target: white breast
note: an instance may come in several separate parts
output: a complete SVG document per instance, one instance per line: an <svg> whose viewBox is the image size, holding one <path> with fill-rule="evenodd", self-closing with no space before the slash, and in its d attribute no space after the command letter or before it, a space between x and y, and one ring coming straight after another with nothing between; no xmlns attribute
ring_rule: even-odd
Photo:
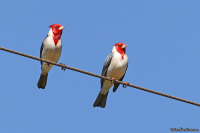
<svg viewBox="0 0 200 133"><path fill-rule="evenodd" d="M54 62L58 62L59 59L61 54L62 48L62 43L60 39L55 47L55 44L52 37L50 36L49 36L43 41L43 45L42 58L44 59L48 59Z"/></svg>
<svg viewBox="0 0 200 133"><path fill-rule="evenodd" d="M41 58L44 59L49 59L49 60L54 62L58 62L59 59L61 55L62 47L62 43L60 39L55 47L55 44L53 40L53 37L52 36L48 36L43 42L43 48ZM53 65L49 64L48 66L45 62L43 62L42 69L42 73L48 73L50 69L51 69Z"/></svg>
<svg viewBox="0 0 200 133"><path fill-rule="evenodd" d="M124 59L121 58L121 54L117 52L114 52L114 54L110 65L107 72L107 77L112 77L118 80L125 74L127 68L128 62L128 58L126 54L124 55Z"/></svg>

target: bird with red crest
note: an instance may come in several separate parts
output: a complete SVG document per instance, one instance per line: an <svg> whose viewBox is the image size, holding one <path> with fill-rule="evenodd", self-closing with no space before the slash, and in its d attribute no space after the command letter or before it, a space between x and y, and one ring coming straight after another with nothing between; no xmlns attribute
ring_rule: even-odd
<svg viewBox="0 0 200 133"><path fill-rule="evenodd" d="M50 26L49 25L50 29L47 35L47 36L43 41L40 50L40 58L47 60L48 62L50 61L54 62L58 62L59 59L61 55L62 47L62 43L61 38L62 32L65 27L59 24L54 24ZM41 73L40 78L37 85L38 87L44 89L47 83L47 80L48 74L53 65L48 63L44 62L41 61ZM63 65L64 67L64 64Z"/></svg>

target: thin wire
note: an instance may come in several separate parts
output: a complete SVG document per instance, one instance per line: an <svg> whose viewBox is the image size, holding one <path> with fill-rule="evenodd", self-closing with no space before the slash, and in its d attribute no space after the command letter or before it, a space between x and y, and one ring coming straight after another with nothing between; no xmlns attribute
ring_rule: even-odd
<svg viewBox="0 0 200 133"><path fill-rule="evenodd" d="M166 94L152 90L138 86L131 84L127 84L127 82L117 81L119 80L113 80L110 78L103 76L102 76L92 73L85 71L75 68L67 66L64 66L65 69L68 69L82 73L96 77L105 79L111 81L112 81L116 83L123 84L123 85L132 87L138 89L152 93L166 97L180 101L194 105L199 106L200 108L200 104L198 103L183 99L176 97ZM29 55L15 51L1 47L0 46L0 50L6 51L12 53L27 57L33 59L55 65L63 68L63 65L61 64L50 61L48 61L44 59L39 58Z"/></svg>

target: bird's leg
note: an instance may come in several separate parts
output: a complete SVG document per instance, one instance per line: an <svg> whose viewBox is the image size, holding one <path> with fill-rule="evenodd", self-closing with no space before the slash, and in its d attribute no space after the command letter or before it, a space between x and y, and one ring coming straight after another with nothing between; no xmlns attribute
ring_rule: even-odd
<svg viewBox="0 0 200 133"><path fill-rule="evenodd" d="M129 83L130 82L125 82L124 81L125 85L123 83L123 88L126 88Z"/></svg>
<svg viewBox="0 0 200 133"><path fill-rule="evenodd" d="M115 78L111 77L110 76L111 82L111 84L114 83Z"/></svg>
<svg viewBox="0 0 200 133"><path fill-rule="evenodd" d="M62 67L61 69L65 71L66 67L67 67L66 64L62 63L59 63L63 66Z"/></svg>
<svg viewBox="0 0 200 133"><path fill-rule="evenodd" d="M49 59L46 59L48 67L49 67L50 61Z"/></svg>

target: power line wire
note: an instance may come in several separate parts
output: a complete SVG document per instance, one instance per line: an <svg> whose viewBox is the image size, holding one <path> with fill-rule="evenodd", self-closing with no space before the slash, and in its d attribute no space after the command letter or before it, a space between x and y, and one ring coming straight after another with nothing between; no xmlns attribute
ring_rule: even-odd
<svg viewBox="0 0 200 133"><path fill-rule="evenodd" d="M64 67L64 68L68 69L82 73L96 77L101 78L118 83L123 85L132 87L138 89L152 93L166 97L180 101L194 105L199 106L200 108L200 104L198 103L183 99L176 97L166 94L152 90L138 86L132 84L128 84L125 82L120 81L116 80L111 80L113 79L103 76L102 76L92 73L85 71L75 68L67 66ZM32 59L45 62L51 64L58 66L63 68L63 66L62 64L57 63L36 57L22 53L12 50L1 47L0 46L0 50L6 51L12 53L27 57Z"/></svg>

